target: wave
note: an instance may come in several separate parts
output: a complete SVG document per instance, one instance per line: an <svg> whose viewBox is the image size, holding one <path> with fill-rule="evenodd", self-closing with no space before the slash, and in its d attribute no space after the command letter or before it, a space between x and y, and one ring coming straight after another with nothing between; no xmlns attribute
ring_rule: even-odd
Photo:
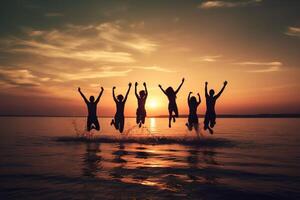
<svg viewBox="0 0 300 200"><path fill-rule="evenodd" d="M104 137L102 136L90 138L84 137L65 136L56 138L55 137L55 141L60 142L67 142L90 143L133 143L153 145L179 144L183 145L196 146L220 147L232 147L237 145L237 143L233 141L227 139L221 138L190 138L182 137L184 138L176 137Z"/></svg>

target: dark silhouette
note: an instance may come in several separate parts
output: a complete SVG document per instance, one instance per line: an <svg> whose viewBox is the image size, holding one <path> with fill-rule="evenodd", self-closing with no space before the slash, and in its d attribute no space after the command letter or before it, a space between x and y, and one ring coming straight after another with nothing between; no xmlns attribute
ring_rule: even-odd
<svg viewBox="0 0 300 200"><path fill-rule="evenodd" d="M189 110L188 123L186 123L186 125L190 131L194 127L197 132L198 129L198 122L197 109L201 102L201 98L199 93L197 93L198 98L198 102L195 96L193 96L191 97L192 92L190 92L188 96L187 102L188 101Z"/></svg>
<svg viewBox="0 0 300 200"><path fill-rule="evenodd" d="M125 96L125 99L121 94L116 97L115 95L115 91L116 87L114 85L113 90L113 98L116 104L116 113L114 117L111 122L111 125L114 125L117 130L119 130L120 133L122 133L124 129L124 109L126 101L128 97L129 92L132 84L130 82L129 85L127 92Z"/></svg>
<svg viewBox="0 0 300 200"><path fill-rule="evenodd" d="M176 117L178 117L178 110L176 102L176 96L182 86L184 82L184 78L183 78L181 83L175 92L172 87L169 87L165 90L164 91L161 85L159 85L160 88L168 98L169 100L168 111L169 109L169 127L171 127L171 120L173 117L173 122L177 121L176 120ZM176 115L173 115L173 111L174 113Z"/></svg>
<svg viewBox="0 0 300 200"><path fill-rule="evenodd" d="M205 88L206 106L207 108L205 116L204 125L204 130L207 130L207 128L212 135L213 133L212 127L213 129L214 125L215 127L216 121L215 104L217 99L218 99L223 92L227 84L227 81L225 81L223 87L217 95L213 95L215 94L215 92L212 88L209 92L209 94L208 95L207 88L208 82L205 82Z"/></svg>
<svg viewBox="0 0 300 200"><path fill-rule="evenodd" d="M86 128L88 132L89 131L92 129L96 129L98 131L100 130L100 126L97 117L97 105L99 101L101 96L102 96L104 90L102 86L101 88L101 91L98 96L96 100L95 100L94 96L90 96L89 100L87 100L87 99L83 93L81 91L80 87L78 87L78 90L80 94L84 100L87 106L88 110L87 124Z"/></svg>
<svg viewBox="0 0 300 200"><path fill-rule="evenodd" d="M145 123L145 119L146 115L145 105L148 94L147 87L145 82L143 83L145 90L141 90L138 95L137 91L137 87L138 83L136 81L135 86L135 94L137 98L138 102L138 107L136 113L136 123L140 125L138 126L141 127L141 125Z"/></svg>

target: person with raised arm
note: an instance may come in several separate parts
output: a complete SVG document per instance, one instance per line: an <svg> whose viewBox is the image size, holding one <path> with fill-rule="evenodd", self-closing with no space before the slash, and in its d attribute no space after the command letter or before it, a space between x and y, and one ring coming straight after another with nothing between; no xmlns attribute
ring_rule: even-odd
<svg viewBox="0 0 300 200"><path fill-rule="evenodd" d="M88 112L87 123L86 127L87 131L94 129L98 131L100 130L100 127L99 122L97 116L97 105L99 101L101 96L102 96L104 90L102 86L101 89L101 90L96 100L95 100L94 96L90 96L89 101L81 91L81 89L82 88L78 87L78 91L84 100L87 106Z"/></svg>
<svg viewBox="0 0 300 200"><path fill-rule="evenodd" d="M159 83L159 87L162 91L168 98L169 102L168 106L169 116L169 128L171 128L171 121L173 117L173 122L175 122L177 117L179 116L178 112L178 108L176 102L176 96L182 86L184 82L184 78L183 78L181 83L175 92L172 87L168 87L165 91ZM174 111L174 116L173 114Z"/></svg>
<svg viewBox="0 0 300 200"><path fill-rule="evenodd" d="M145 122L146 113L145 106L146 101L148 94L147 87L145 82L143 83L145 90L140 90L138 95L137 90L138 83L136 81L135 86L135 94L138 101L138 107L136 113L136 124L140 124L139 125L140 128Z"/></svg>
<svg viewBox="0 0 300 200"><path fill-rule="evenodd" d="M201 102L201 98L199 93L197 93L198 98L198 102L195 96L193 96L191 97L192 92L190 92L187 99L188 104L189 108L188 123L186 123L186 125L190 131L194 127L197 132L198 130L198 120L197 109Z"/></svg>
<svg viewBox="0 0 300 200"><path fill-rule="evenodd" d="M215 126L216 122L216 115L215 108L216 100L220 97L224 90L227 84L227 81L225 81L223 86L219 93L217 95L213 95L215 94L215 91L212 89L208 92L207 88L208 82L205 82L205 88L206 106L207 110L206 111L204 123L204 130L207 130L207 128L212 135L213 133L213 132L212 128Z"/></svg>
<svg viewBox="0 0 300 200"><path fill-rule="evenodd" d="M114 117L111 122L111 125L115 125L113 126L121 133L123 132L124 128L124 121L125 123L124 114L124 110L126 101L128 97L129 92L132 84L130 83L129 82L127 92L125 96L125 99L120 93L116 98L115 93L115 91L116 87L114 86L112 91L113 93L113 98L116 104L116 113Z"/></svg>

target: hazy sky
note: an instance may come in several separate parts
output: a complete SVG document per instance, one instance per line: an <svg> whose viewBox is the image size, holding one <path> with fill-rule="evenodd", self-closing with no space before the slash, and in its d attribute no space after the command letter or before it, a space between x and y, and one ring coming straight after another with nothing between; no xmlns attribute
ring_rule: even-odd
<svg viewBox="0 0 300 200"><path fill-rule="evenodd" d="M208 81L209 87L218 91L226 79L229 83L217 106L217 113L293 113L300 112L300 11L300 0L259 0L221 1L157 0L83 1L70 0L64 1L3 0L0 5L0 114L82 115L86 113L85 105L77 91L77 86L81 87L86 96L97 95L101 85L105 88L98 110L98 115L113 115L116 109L111 94L111 87L116 86L116 93L125 94L128 83L138 81L140 90L144 81L148 83L149 95L147 103L147 115L167 114L167 99L157 86L160 82L164 88L170 86L177 87L184 76L186 81L178 95L177 99L180 113L187 113L188 109L186 99L189 91L201 94L203 100L198 113L202 115L205 109L204 82ZM134 115L137 105L133 86L126 107L126 115Z"/></svg>

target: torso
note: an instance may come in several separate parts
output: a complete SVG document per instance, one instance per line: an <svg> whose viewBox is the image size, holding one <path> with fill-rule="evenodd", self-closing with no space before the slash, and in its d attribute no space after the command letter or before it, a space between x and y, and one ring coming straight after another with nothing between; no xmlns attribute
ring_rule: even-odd
<svg viewBox="0 0 300 200"><path fill-rule="evenodd" d="M97 117L97 104L93 102L94 103L90 102L87 104L88 110L88 116L93 117Z"/></svg>

